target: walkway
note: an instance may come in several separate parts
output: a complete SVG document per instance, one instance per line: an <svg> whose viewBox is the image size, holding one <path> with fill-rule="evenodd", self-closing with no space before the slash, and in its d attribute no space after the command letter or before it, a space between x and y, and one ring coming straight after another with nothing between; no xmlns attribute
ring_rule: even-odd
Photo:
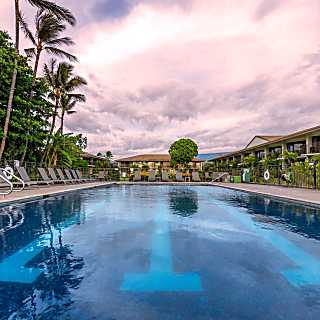
<svg viewBox="0 0 320 320"><path fill-rule="evenodd" d="M9 204L13 202L31 200L61 193L78 190L97 187L107 185L113 184L109 182L89 182L91 183L86 183L67 185L63 184L47 186L38 186L28 187L24 190L20 192L14 192L8 195L4 196L0 195L0 204Z"/></svg>
<svg viewBox="0 0 320 320"><path fill-rule="evenodd" d="M269 196L282 198L291 200L296 201L310 203L320 205L320 190L314 190L310 189L296 188L279 186L267 185L251 184L241 183L211 183L214 185L224 187L241 191L251 192Z"/></svg>

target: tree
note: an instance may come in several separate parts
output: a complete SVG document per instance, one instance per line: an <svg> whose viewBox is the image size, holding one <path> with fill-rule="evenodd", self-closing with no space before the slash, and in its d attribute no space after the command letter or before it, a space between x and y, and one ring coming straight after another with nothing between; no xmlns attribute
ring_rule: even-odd
<svg viewBox="0 0 320 320"><path fill-rule="evenodd" d="M248 168L252 168L256 166L257 166L258 162L258 159L253 155L249 155L246 157L244 157L243 161L244 167Z"/></svg>
<svg viewBox="0 0 320 320"><path fill-rule="evenodd" d="M84 102L86 101L86 97L82 94L69 93L61 96L60 101L61 114L60 119L61 119L59 131L62 135L63 134L64 122L65 115L68 114L68 115L76 113L74 109L76 105L77 102Z"/></svg>
<svg viewBox="0 0 320 320"><path fill-rule="evenodd" d="M60 46L64 45L69 46L73 45L74 43L70 37L60 37L61 32L65 31L66 26L61 20L51 13L39 9L35 17L35 22L36 30L34 35L29 28L25 21L22 21L22 28L27 38L30 40L34 47L29 48L24 50L29 58L34 56L35 60L33 76L32 90L34 87L37 75L40 57L43 51L49 54L69 59L69 60L74 62L78 59L73 55L61 49ZM31 98L33 93L31 92Z"/></svg>
<svg viewBox="0 0 320 320"><path fill-rule="evenodd" d="M97 155L98 156L104 157L108 159L109 160L111 160L113 157L113 155L111 151L109 150L105 153L98 152Z"/></svg>
<svg viewBox="0 0 320 320"><path fill-rule="evenodd" d="M49 65L45 64L44 69L44 77L50 89L49 98L52 99L54 106L52 114L52 120L46 145L48 145L53 134L56 124L56 119L58 115L58 109L60 105L61 99L64 95L68 94L72 96L74 100L80 101L84 101L84 96L73 92L80 87L87 84L86 80L78 75L74 75L74 66L65 62L57 64L56 60L52 59ZM42 158L41 163L46 156L48 149L46 148Z"/></svg>
<svg viewBox="0 0 320 320"><path fill-rule="evenodd" d="M24 20L21 20L21 25L26 37L30 40L34 47L26 49L25 50L28 57L35 57L35 62L33 71L32 86L30 94L30 100L33 97L36 80L40 58L42 52L47 52L49 54L67 58L72 61L77 61L77 58L73 55L59 48L61 45L65 45L69 46L74 44L70 37L59 37L60 33L66 29L66 25L58 18L53 14L40 9L35 16L35 24L36 28L35 35L31 32L27 24ZM28 147L29 135L27 135L23 154L20 162L23 163ZM28 110L27 114L29 119L30 110ZM26 120L30 122L30 119Z"/></svg>
<svg viewBox="0 0 320 320"><path fill-rule="evenodd" d="M29 131L30 145L27 156L28 160L35 161L39 156L43 149L44 143L49 125L48 120L51 108L45 97L47 93L47 88L44 82L40 79L36 81L34 96L30 101L29 94L31 88L32 78L32 69L28 66L26 58L17 54L13 45L10 40L8 34L0 31L0 121L3 122L6 116L8 96L10 90L12 73L14 68L17 68L17 81L14 99L14 107L12 110L10 125L10 130L7 137L8 143L4 154L6 158L19 159L22 153L22 147L21 143L26 137ZM27 109L30 109L33 116L30 123L25 122ZM0 127L0 138L3 137L4 131Z"/></svg>
<svg viewBox="0 0 320 320"><path fill-rule="evenodd" d="M113 155L111 151L107 151L105 155L108 160L111 160L113 157Z"/></svg>
<svg viewBox="0 0 320 320"><path fill-rule="evenodd" d="M169 153L171 157L171 162L172 166L176 167L178 165L187 166L192 160L192 159L198 155L198 147L196 143L192 140L187 138L183 138L176 141L170 146Z"/></svg>
<svg viewBox="0 0 320 320"><path fill-rule="evenodd" d="M52 138L51 142L48 146L48 152L47 150L45 161L47 166L53 166L76 167L83 166L84 162L81 158L83 151L87 146L87 139L81 135L64 134L60 134L58 131Z"/></svg>
<svg viewBox="0 0 320 320"><path fill-rule="evenodd" d="M11 83L8 98L5 120L3 130L3 134L0 147L0 159L1 161L4 152L6 141L8 134L9 126L13 104L13 100L16 87L17 75L17 61L15 60L14 67L12 71ZM72 25L74 25L76 21L74 16L69 10L58 5L53 2L45 0L25 0L31 5L42 9L47 10L61 19L66 21ZM14 0L15 6L15 50L17 54L19 54L20 30L20 24L22 20L22 15L20 11L20 0Z"/></svg>
<svg viewBox="0 0 320 320"><path fill-rule="evenodd" d="M285 160L286 160L290 163L291 163L295 162L298 158L298 154L295 152L290 152L286 150L285 150L283 154L284 161Z"/></svg>

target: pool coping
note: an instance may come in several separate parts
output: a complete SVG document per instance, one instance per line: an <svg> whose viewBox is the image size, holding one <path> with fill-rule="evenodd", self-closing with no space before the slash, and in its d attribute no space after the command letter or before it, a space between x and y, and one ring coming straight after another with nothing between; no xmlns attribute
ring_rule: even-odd
<svg viewBox="0 0 320 320"><path fill-rule="evenodd" d="M239 184L233 185L221 183L211 182L173 182L175 181L167 182L138 182L118 181L113 182L100 182L66 186L66 189L62 190L48 190L44 187L36 191L43 191L38 194L32 195L26 195L18 198L10 199L0 199L0 207L1 207L13 204L39 200L50 197L76 191L97 188L118 185L138 185L159 186L163 185L176 186L211 186L253 194L261 195L269 198L273 198L315 207L320 208L320 201L314 201L298 197L294 197L286 195L281 195L270 192L268 192L257 190L248 190L243 184ZM320 191L319 196L320 198Z"/></svg>
<svg viewBox="0 0 320 320"><path fill-rule="evenodd" d="M314 201L297 197L288 196L286 195L282 195L256 190L249 190L243 187L237 185L233 186L229 185L225 185L222 183L214 183L214 182L209 185L232 190L237 191L253 194L256 194L264 196L270 198L275 198L279 200L284 200L288 202L306 205L314 207L320 208L320 201ZM320 196L320 191L319 193L319 198Z"/></svg>
<svg viewBox="0 0 320 320"><path fill-rule="evenodd" d="M24 203L26 202L39 200L47 198L54 196L77 191L82 190L91 189L109 186L115 185L115 183L113 182L93 182L80 185L82 184L76 185L71 185L67 186L66 185L66 189L62 190L47 190L46 187L40 187L39 190L35 189L32 190L38 191L43 191L38 194L32 195L33 194L23 196L18 198L10 199L0 199L0 208L4 206L15 204ZM72 186L72 188L68 188L67 187L71 187Z"/></svg>

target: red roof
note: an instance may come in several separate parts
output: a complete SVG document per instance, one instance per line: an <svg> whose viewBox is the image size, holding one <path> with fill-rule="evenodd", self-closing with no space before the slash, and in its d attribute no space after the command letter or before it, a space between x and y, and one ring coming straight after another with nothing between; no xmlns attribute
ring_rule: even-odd
<svg viewBox="0 0 320 320"><path fill-rule="evenodd" d="M171 158L169 154L144 154L142 155L138 155L125 158L122 158L115 161L119 162L170 162ZM192 162L204 162L204 161L198 158L193 158Z"/></svg>

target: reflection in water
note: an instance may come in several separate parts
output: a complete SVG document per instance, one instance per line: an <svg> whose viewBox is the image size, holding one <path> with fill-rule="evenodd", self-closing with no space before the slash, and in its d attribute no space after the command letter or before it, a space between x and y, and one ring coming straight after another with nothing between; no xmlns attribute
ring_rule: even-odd
<svg viewBox="0 0 320 320"><path fill-rule="evenodd" d="M24 223L19 225L15 228L9 229L2 233L0 239L0 262L7 257L43 234L50 234L50 239L49 246L44 248L40 254L27 263L26 267L32 267L39 268L44 271L35 283L29 285L18 283L1 283L0 288L0 319L60 319L61 315L71 308L73 302L71 298L71 290L78 287L83 277L78 272L84 267L84 261L82 257L74 256L71 246L63 243L63 233L61 226L65 220L72 218L81 223L82 204L80 193L54 199L35 203L28 203L16 208L12 208L12 214L17 211L24 212ZM0 211L5 218L1 220L1 227L4 228L8 225L8 207L0 208ZM8 300L8 296L16 298Z"/></svg>
<svg viewBox="0 0 320 320"><path fill-rule="evenodd" d="M5 234L7 231L18 227L24 223L24 214L22 210L18 208L13 209L12 206L10 206L3 208L0 212L0 234Z"/></svg>
<svg viewBox="0 0 320 320"><path fill-rule="evenodd" d="M293 202L288 202L270 198L263 197L258 195L236 192L225 191L224 193L219 194L219 197L216 196L219 200L226 201L234 206L247 208L249 213L260 216L256 217L264 222L281 224L285 228L289 230L302 235L305 237L320 240L320 209L315 207L297 204Z"/></svg>
<svg viewBox="0 0 320 320"><path fill-rule="evenodd" d="M196 191L189 189L182 189L176 188L178 189L174 189L169 192L169 207L172 211L173 214L176 214L184 217L188 217L198 212L198 195Z"/></svg>

